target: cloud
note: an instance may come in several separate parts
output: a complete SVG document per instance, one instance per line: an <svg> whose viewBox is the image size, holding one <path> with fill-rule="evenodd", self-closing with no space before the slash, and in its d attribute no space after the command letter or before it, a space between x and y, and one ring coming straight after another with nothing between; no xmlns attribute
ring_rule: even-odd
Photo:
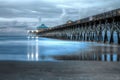
<svg viewBox="0 0 120 80"><path fill-rule="evenodd" d="M61 13L60 18L62 18L66 16L67 14L65 9L63 7L62 11L62 15Z"/></svg>
<svg viewBox="0 0 120 80"><path fill-rule="evenodd" d="M34 25L39 22L41 22L38 24L45 23L47 26L52 27L61 24L65 23L66 21L72 19L70 20L74 20L72 21L79 19L93 15L104 12L104 11L108 11L113 9L120 8L120 1L118 0L0 0L0 22L7 22L3 23L0 24L0 27L4 27L2 26L3 24L5 25L9 22L15 22L13 21L24 22L22 23L26 22L32 26L32 24ZM17 30L18 31L19 31L17 26L13 28ZM25 28L21 28L21 32L23 30L24 32ZM9 26L7 27L12 29L13 27Z"/></svg>
<svg viewBox="0 0 120 80"><path fill-rule="evenodd" d="M68 16L69 14L69 12L74 10L73 15L75 15L74 13L78 12L80 9L81 11L80 10L81 14L83 10L83 14L85 12L90 12L91 9L95 9L97 13L98 9L99 10L98 8L102 8L107 10L107 9L111 8L112 9L120 7L118 3L120 3L120 1L118 0L105 0L107 1L101 0L98 1L94 0L38 0L40 1L36 0L37 1L33 0L23 0L25 1L17 0L1 0L0 2L3 4L0 4L0 17L13 18L23 17L34 18L38 18L40 16L42 18L55 18L61 16L61 15L63 11L63 10L67 10L68 12Z"/></svg>

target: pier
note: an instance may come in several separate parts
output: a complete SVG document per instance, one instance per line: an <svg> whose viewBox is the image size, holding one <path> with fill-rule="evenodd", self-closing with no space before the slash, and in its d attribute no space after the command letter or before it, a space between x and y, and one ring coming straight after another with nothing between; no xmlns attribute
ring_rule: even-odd
<svg viewBox="0 0 120 80"><path fill-rule="evenodd" d="M62 56L54 57L59 60L78 60L95 61L109 61L113 62L116 61L120 61L120 54L118 48L119 50L120 40L120 9L116 9L111 11L110 11L99 14L82 19L74 21L69 20L67 23L53 27L51 27L39 30L30 31L29 33L32 33L31 36L36 36L50 38L66 40L78 41L85 42L96 42L100 44L109 44L110 46L105 45L103 46L96 46L92 47L97 49L95 50L96 49L87 52L85 51L86 49L87 51L86 47L85 49L83 52L79 53L79 55L75 56L76 55ZM116 45L117 47L113 46Z"/></svg>
<svg viewBox="0 0 120 80"><path fill-rule="evenodd" d="M85 41L98 42L112 44L114 43L116 44L120 44L120 9L117 9L110 11L99 14L92 16L82 19L74 21L69 20L68 22L67 20L67 23L53 27L42 30L34 31L29 33L34 33L38 35L38 36L52 38L63 39L70 40ZM115 35L113 34L116 34L116 39L117 37L116 43L115 42L115 38L114 40Z"/></svg>

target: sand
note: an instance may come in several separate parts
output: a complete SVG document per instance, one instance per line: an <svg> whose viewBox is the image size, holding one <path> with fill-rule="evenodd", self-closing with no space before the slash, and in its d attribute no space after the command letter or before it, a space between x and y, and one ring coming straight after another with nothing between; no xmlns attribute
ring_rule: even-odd
<svg viewBox="0 0 120 80"><path fill-rule="evenodd" d="M120 80L120 62L107 62L89 61L69 61L51 62L34 62L16 61L0 61L0 80Z"/></svg>

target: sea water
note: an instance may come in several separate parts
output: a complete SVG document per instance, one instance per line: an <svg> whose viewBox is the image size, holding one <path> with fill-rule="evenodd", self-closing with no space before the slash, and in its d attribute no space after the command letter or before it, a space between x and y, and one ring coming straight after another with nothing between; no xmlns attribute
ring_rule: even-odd
<svg viewBox="0 0 120 80"><path fill-rule="evenodd" d="M4 60L21 61L55 61L57 60L53 58L53 56L74 55L84 54L91 52L91 53L95 52L96 54L100 53L102 57L103 56L104 57L102 53L107 54L108 54L108 56L107 60L109 61L109 54L114 54L115 54L115 55L113 55L114 57L115 58L116 58L116 55L120 52L118 51L120 47L116 46L112 47L114 48L109 47L112 46L108 44L104 44L93 42L89 42L73 41L68 41L53 39L40 37L36 37L20 36L0 36L0 60ZM96 52L94 48L92 47L95 47L99 49L97 50L102 50L106 47L105 51L101 52ZM113 49L112 51L111 53L111 49ZM104 46L103 49L102 46L103 46ZM97 47L100 46L101 46L101 47ZM116 59L113 59L115 60L116 60Z"/></svg>

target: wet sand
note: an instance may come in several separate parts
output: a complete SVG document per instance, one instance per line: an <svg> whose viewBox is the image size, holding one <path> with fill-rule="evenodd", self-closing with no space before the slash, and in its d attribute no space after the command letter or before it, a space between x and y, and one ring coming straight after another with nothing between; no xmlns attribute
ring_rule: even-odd
<svg viewBox="0 0 120 80"><path fill-rule="evenodd" d="M120 62L108 62L86 61L72 61L54 62L32 62L8 61L0 61L0 80L120 80Z"/></svg>

